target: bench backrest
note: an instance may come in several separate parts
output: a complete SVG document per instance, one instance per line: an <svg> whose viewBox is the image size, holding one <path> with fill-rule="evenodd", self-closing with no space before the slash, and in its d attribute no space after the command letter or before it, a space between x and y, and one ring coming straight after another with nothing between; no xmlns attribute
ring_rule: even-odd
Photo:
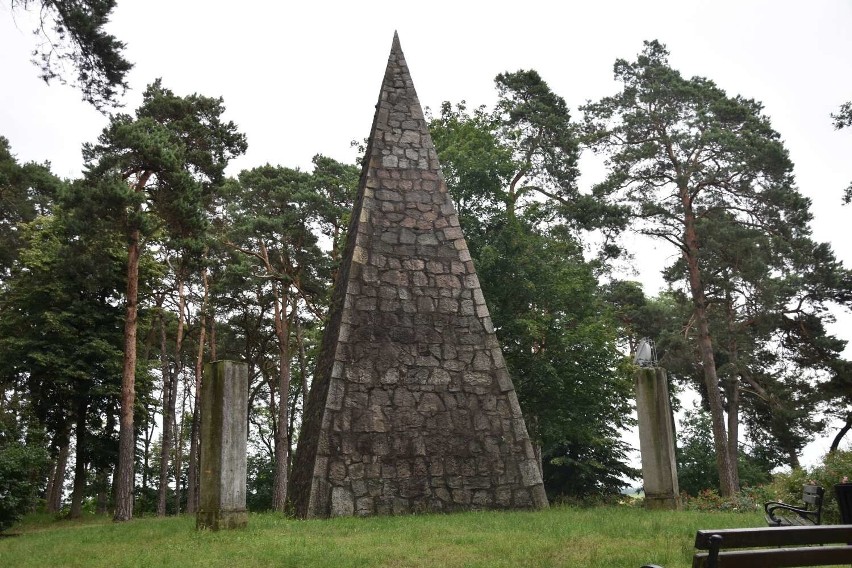
<svg viewBox="0 0 852 568"><path fill-rule="evenodd" d="M803 485L803 502L809 506L811 506L818 510L821 509L823 500L824 490L822 487L814 485Z"/></svg>
<svg viewBox="0 0 852 568"><path fill-rule="evenodd" d="M711 530L701 530L696 533L695 548L708 551L696 553L693 562L693 568L754 568L758 566L821 566L852 563L852 540L852 525L824 525L820 526L805 526ZM781 547L758 549L754 547ZM823 545L809 548L808 545Z"/></svg>

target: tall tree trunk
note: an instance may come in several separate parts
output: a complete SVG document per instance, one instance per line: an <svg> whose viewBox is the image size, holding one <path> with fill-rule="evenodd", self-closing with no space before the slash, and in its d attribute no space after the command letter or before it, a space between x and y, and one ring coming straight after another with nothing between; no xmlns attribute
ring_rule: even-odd
<svg viewBox="0 0 852 568"><path fill-rule="evenodd" d="M734 465L730 462L724 412L706 311L707 301L698 264L699 244L696 229L696 222L688 189L682 186L680 190L684 213L684 243L683 256L687 265L690 288L698 334L698 345L701 357L704 377L711 417L715 454L720 483L720 492L722 496L731 496L738 490L734 476Z"/></svg>
<svg viewBox="0 0 852 568"><path fill-rule="evenodd" d="M288 402L290 378L290 363L289 350L290 322L287 315L288 299L286 285L281 285L280 294L276 293L274 304L274 318L279 354L279 369L277 390L279 395L278 405L277 426L275 433L275 468L273 486L273 510L284 513L286 507L288 474L287 464L289 460L288 433L288 416L289 406Z"/></svg>
<svg viewBox="0 0 852 568"><path fill-rule="evenodd" d="M50 511L51 497L54 490L55 474L57 466L57 459L52 459L49 464L49 470L46 479L46 485L44 495L46 510Z"/></svg>
<svg viewBox="0 0 852 568"><path fill-rule="evenodd" d="M298 351L299 363L300 381L297 388L290 405L288 429L288 447L289 449L288 472L290 465L289 461L292 460L293 437L293 433L295 429L296 411L299 400L304 398L304 394L308 392L309 386L307 382L308 371L307 356L301 322L296 310L296 300L294 297L293 313L297 315L293 318Z"/></svg>
<svg viewBox="0 0 852 568"><path fill-rule="evenodd" d="M146 402L145 407L145 434L143 440L143 454L142 477L142 482L141 489L144 501L147 506L148 492L150 482L149 478L151 454L151 449L153 438L156 428L156 421L153 416L157 410L151 408Z"/></svg>
<svg viewBox="0 0 852 568"><path fill-rule="evenodd" d="M114 521L126 521L132 519L133 509L135 443L134 420L136 348L138 304L138 287L140 244L140 230L137 228L131 231L128 249L126 305L126 314L124 334L124 354L122 379L118 463L116 473L116 504Z"/></svg>
<svg viewBox="0 0 852 568"><path fill-rule="evenodd" d="M183 482L184 446L184 435L186 424L187 414L187 402L190 392L188 381L184 381L183 394L181 400L180 422L176 421L174 429L175 435L175 443L174 441L175 453L176 487L175 500L175 509L177 515L181 513L183 501L183 491L186 488Z"/></svg>
<svg viewBox="0 0 852 568"><path fill-rule="evenodd" d="M57 444L58 448L57 455L50 482L48 487L46 508L49 513L58 513L61 508L61 504L70 443L68 431L64 428L57 434Z"/></svg>
<svg viewBox="0 0 852 568"><path fill-rule="evenodd" d="M109 489L108 468L102 468L97 471L96 476L97 493L96 496L96 514L101 515L105 515L108 510L108 501Z"/></svg>
<svg viewBox="0 0 852 568"><path fill-rule="evenodd" d="M195 373L195 386L193 398L194 398L190 430L190 442L187 487L187 513L196 513L198 504L198 450L199 420L200 416L199 409L201 382L201 377L203 366L203 351L204 331L202 326L200 349L201 352L196 360Z"/></svg>
<svg viewBox="0 0 852 568"><path fill-rule="evenodd" d="M156 422L155 418L156 410L151 408L146 398L143 408L144 421L142 431L144 432L143 439L142 472L141 486L142 506L143 511L149 507L148 496L151 453L151 449L153 438L156 428ZM158 335L156 327L152 325L145 340L142 345L142 353L141 357L143 361L149 361L151 349ZM108 415L108 427L111 432L115 427L113 415ZM161 310L164 294L157 298L156 308ZM112 495L114 495L117 482L114 474Z"/></svg>
<svg viewBox="0 0 852 568"><path fill-rule="evenodd" d="M788 465L793 469L800 469L801 466L798 455L795 449L789 449L788 452Z"/></svg>
<svg viewBox="0 0 852 568"><path fill-rule="evenodd" d="M184 284L183 270L181 266L175 272L178 296L177 321L174 356L168 357L165 317L161 317L161 364L163 379L163 419L159 489L157 511L158 516L166 516L170 460L174 472L176 501L178 505L175 514L179 514L180 494L180 449L177 444L180 435L177 431L176 407L181 369L183 338L184 334L186 299Z"/></svg>
<svg viewBox="0 0 852 568"><path fill-rule="evenodd" d="M96 475L97 491L97 495L96 510L97 514L104 515L108 512L110 492L111 485L109 480L110 466L102 465L98 470ZM110 433L114 431L115 427L115 414L112 408L106 413L106 426L105 431Z"/></svg>
<svg viewBox="0 0 852 568"><path fill-rule="evenodd" d="M728 424L728 454L732 469L733 481L736 487L739 487L738 454L739 418L740 392L737 377L733 375L727 382L727 403L728 408L727 412Z"/></svg>
<svg viewBox="0 0 852 568"><path fill-rule="evenodd" d="M183 359L182 355L186 321L186 314L185 271L182 266L179 270L179 275L177 284L179 300L177 329L175 343L173 390L172 410L174 445L175 505L175 515L180 514L181 496L181 478L183 451L183 444L182 429L178 428L177 416L174 409L178 395L179 379L183 372ZM181 406L183 418L183 410L185 406L185 390Z"/></svg>
<svg viewBox="0 0 852 568"><path fill-rule="evenodd" d="M183 443L182 432L183 418L185 415L185 395L181 406L182 409L180 422L178 423L176 413L174 417L175 422L173 426L174 438L174 460L175 482L175 514L180 515L182 501L181 480L181 476L183 464Z"/></svg>
<svg viewBox="0 0 852 568"><path fill-rule="evenodd" d="M739 386L738 372L732 372L726 381L726 389L728 420L728 454L732 469L733 480L735 487L739 488L740 483L738 466L739 444L739 413L741 394ZM732 367L737 370L739 366L738 356L739 352L736 337L735 311L730 291L726 291L727 328L730 339L728 349Z"/></svg>
<svg viewBox="0 0 852 568"><path fill-rule="evenodd" d="M167 338L164 312L161 311L160 321L161 353L162 397L162 421L159 482L158 491L157 516L165 516L168 490L168 474L171 451L173 418L175 405L175 377L170 368L167 346Z"/></svg>
<svg viewBox="0 0 852 568"><path fill-rule="evenodd" d="M85 495L87 472L88 458L86 450L87 439L86 418L88 406L86 398L80 397L81 399L77 405L76 414L76 418L75 435L76 439L75 472L69 518L80 518L82 515L82 505Z"/></svg>
<svg viewBox="0 0 852 568"><path fill-rule="evenodd" d="M209 340L210 350L210 361L217 361L217 353L216 344L217 340L216 335L216 322L215 313L213 313L210 322L210 336Z"/></svg>
<svg viewBox="0 0 852 568"><path fill-rule="evenodd" d="M299 368L301 379L301 392L305 393L309 392L310 385L308 381L308 366L306 348L304 336L300 318L296 315L294 319L295 334L296 336L299 360ZM296 302L294 298L293 312L296 313Z"/></svg>
<svg viewBox="0 0 852 568"><path fill-rule="evenodd" d="M829 451L831 454L837 451L842 440L852 427L852 414L848 414L844 426L839 430L837 434L834 438L831 444Z"/></svg>
<svg viewBox="0 0 852 568"><path fill-rule="evenodd" d="M190 441L187 488L187 512L193 514L197 512L198 496L197 480L198 474L198 444L199 422L199 407L202 384L204 347L206 339L206 313L209 294L209 284L206 266L202 271L202 281L204 289L204 294L200 310L198 348L195 363L195 381L193 394L192 419L190 430Z"/></svg>

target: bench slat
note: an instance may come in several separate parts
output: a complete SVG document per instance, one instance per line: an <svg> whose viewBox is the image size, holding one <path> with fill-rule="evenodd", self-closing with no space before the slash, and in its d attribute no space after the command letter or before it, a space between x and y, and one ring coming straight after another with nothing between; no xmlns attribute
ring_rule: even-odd
<svg viewBox="0 0 852 568"><path fill-rule="evenodd" d="M824 546L820 547L796 548L784 548L752 550L720 551L718 559L718 568L758 568L822 566L834 564L849 564L852 560L852 546ZM708 552L696 553L693 562L693 568L705 568L708 557Z"/></svg>
<svg viewBox="0 0 852 568"><path fill-rule="evenodd" d="M819 544L846 543L852 543L852 525L823 525L821 526L792 526L737 529L707 530L699 530L696 535L695 548L702 550L709 550L709 539L711 535L717 534L723 537L722 549L750 547Z"/></svg>

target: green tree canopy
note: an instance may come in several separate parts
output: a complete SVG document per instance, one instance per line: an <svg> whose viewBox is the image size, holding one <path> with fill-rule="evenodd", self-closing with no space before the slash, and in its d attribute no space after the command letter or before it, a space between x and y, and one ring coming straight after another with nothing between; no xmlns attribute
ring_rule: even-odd
<svg viewBox="0 0 852 568"><path fill-rule="evenodd" d="M618 59L614 66L615 78L624 85L621 93L584 105L586 139L592 148L606 156L609 174L593 191L601 199L612 200L629 208L635 230L673 244L682 255L682 280L688 285L696 331L696 337L713 428L716 456L723 495L736 491L736 458L730 455L708 309L712 301L708 294L714 275L706 257L708 229L724 214L724 227L750 229L773 236L775 244L809 238L810 202L795 189L789 155L758 102L738 96L732 98L705 77L685 78L668 64L668 50L657 41L650 41L634 62Z"/></svg>
<svg viewBox="0 0 852 568"><path fill-rule="evenodd" d="M72 84L82 91L83 99L103 113L108 107L118 106L118 99L127 89L126 76L133 65L124 58L125 44L104 30L110 15L116 4L116 0L11 0L11 7L27 9L36 6L39 12L39 25L33 33L41 39L33 54L33 61L41 70L41 78L46 82L57 79L63 83L68 80L64 73L64 66L69 63L78 73Z"/></svg>
<svg viewBox="0 0 852 568"><path fill-rule="evenodd" d="M584 496L613 493L623 484L622 477L636 474L626 464L626 448L619 435L629 422L630 381L616 348L615 324L607 316L591 265L584 261L578 231L589 226L588 202L576 186L577 141L566 105L533 70L498 75L498 103L493 112L445 103L429 125L449 188L458 207L461 222L530 433L541 452L546 488L551 495Z"/></svg>
<svg viewBox="0 0 852 568"><path fill-rule="evenodd" d="M86 144L83 150L86 167L85 177L91 191L75 204L83 222L96 217L122 230L128 242L124 364L123 374L116 520L129 520L132 516L132 498L135 445L133 421L140 255L144 253L145 238L161 230L174 248L202 254L206 241L203 237L208 227L207 211L229 160L245 151L247 142L234 123L223 121L224 107L221 100L195 94L182 97L167 89L157 80L147 88L135 117L125 114L113 115L96 145ZM99 215L84 215L88 211Z"/></svg>
<svg viewBox="0 0 852 568"><path fill-rule="evenodd" d="M835 129L840 129L852 126L852 101L842 104L837 113L832 115L834 122ZM852 183L845 191L843 201L848 204L852 199Z"/></svg>
<svg viewBox="0 0 852 568"><path fill-rule="evenodd" d="M8 277L21 249L24 245L22 236L23 230L22 224L33 221L37 216L47 214L57 196L62 183L50 171L48 164L41 165L33 163L19 164L12 153L8 140L0 135L0 284Z"/></svg>

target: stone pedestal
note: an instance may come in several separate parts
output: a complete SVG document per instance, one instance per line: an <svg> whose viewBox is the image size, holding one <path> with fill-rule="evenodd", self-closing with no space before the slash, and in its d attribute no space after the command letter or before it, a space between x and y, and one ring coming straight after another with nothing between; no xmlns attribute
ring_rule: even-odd
<svg viewBox="0 0 852 568"><path fill-rule="evenodd" d="M676 464L674 435L665 368L640 368L635 374L636 395L641 458L645 495L645 506L649 509L680 509L680 503Z"/></svg>
<svg viewBox="0 0 852 568"><path fill-rule="evenodd" d="M246 498L248 372L246 364L229 361L218 361L205 365L201 399L199 510L195 524L198 529L218 530L244 527L247 523Z"/></svg>

